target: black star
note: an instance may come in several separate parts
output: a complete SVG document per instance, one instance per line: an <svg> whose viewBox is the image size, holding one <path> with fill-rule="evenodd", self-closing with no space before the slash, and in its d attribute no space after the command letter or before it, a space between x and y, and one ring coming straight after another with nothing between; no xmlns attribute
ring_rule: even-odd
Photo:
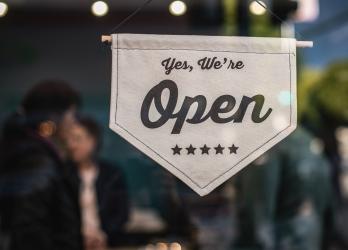
<svg viewBox="0 0 348 250"><path fill-rule="evenodd" d="M213 148L216 150L216 154L223 154L224 146L223 148L220 144L216 147Z"/></svg>
<svg viewBox="0 0 348 250"><path fill-rule="evenodd" d="M236 154L237 154L237 151L239 147L237 147L233 144L230 148L229 146L230 154L233 154L231 153Z"/></svg>
<svg viewBox="0 0 348 250"><path fill-rule="evenodd" d="M207 147L206 143L203 147L200 147L200 148L202 152L202 156L204 154L208 154L209 156L209 153L210 147Z"/></svg>
<svg viewBox="0 0 348 250"><path fill-rule="evenodd" d="M177 155L176 154L180 155L180 151L183 149L181 148L177 145L173 148L172 147L173 153L173 155Z"/></svg>
<svg viewBox="0 0 348 250"><path fill-rule="evenodd" d="M191 143L190 146L187 148L186 148L188 156L190 154L194 154L192 155L196 154L193 152L197 149L193 147Z"/></svg>

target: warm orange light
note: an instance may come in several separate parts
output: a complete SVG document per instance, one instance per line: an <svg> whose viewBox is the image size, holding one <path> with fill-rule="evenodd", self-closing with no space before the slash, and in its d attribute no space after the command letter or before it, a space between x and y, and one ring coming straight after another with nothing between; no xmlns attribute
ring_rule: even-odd
<svg viewBox="0 0 348 250"><path fill-rule="evenodd" d="M156 246L156 250L168 250L168 248L167 244L160 242L161 243L157 243Z"/></svg>
<svg viewBox="0 0 348 250"><path fill-rule="evenodd" d="M172 243L170 245L170 250L181 250L182 249L180 244L176 242Z"/></svg>
<svg viewBox="0 0 348 250"><path fill-rule="evenodd" d="M56 131L56 124L52 121L45 121L41 123L40 122L39 129L39 134L44 137L49 137L53 135Z"/></svg>

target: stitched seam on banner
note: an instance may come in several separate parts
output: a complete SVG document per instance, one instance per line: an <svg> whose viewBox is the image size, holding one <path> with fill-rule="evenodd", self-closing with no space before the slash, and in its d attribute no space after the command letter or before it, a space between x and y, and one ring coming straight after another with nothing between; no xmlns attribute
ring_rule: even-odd
<svg viewBox="0 0 348 250"><path fill-rule="evenodd" d="M260 146L250 153L244 157L233 166L229 169L218 176L211 181L205 186L202 188L204 188L209 185L216 180L227 173L242 162L243 161L258 150L266 144L275 138L280 134L285 131L289 128L291 127L291 120L292 112L291 114L292 100L290 103L290 124L284 129L279 132L274 136L270 139L268 140ZM291 68L291 64L289 59L290 78L290 92L291 90L292 82L291 78L292 79L291 75L292 73ZM290 56L290 49L289 51L289 58Z"/></svg>
<svg viewBox="0 0 348 250"><path fill-rule="evenodd" d="M119 62L118 57L119 53L118 42L118 33L117 35L117 41L116 39L117 45L117 65L116 80L116 102L115 106L116 104L115 115L115 122L117 125L117 103L119 90L118 87L118 79L119 69L118 71L119 66Z"/></svg>
<svg viewBox="0 0 348 250"><path fill-rule="evenodd" d="M202 190L218 179L229 172L247 158L253 154L262 147L266 144L291 127L291 111L290 114L290 125L289 125L284 129L279 132L274 136L265 142L250 153L244 157L230 168L212 180L207 184L205 186L201 186L197 183L189 176L166 159L149 146L147 145L117 122L117 110L116 108L115 119L115 124L118 126L138 141L143 145L149 149L167 163L185 176L193 183ZM116 102L116 106L117 108L118 94L118 80L119 64L117 63L117 79L116 83L117 87ZM219 51L215 51L209 50L211 52L224 52L241 53L256 54L260 54L260 53L246 52ZM292 76L291 65L290 61L289 59L290 79L290 89L291 91L292 82L291 78L292 80L291 74ZM289 53L262 53L263 54L288 54L289 56L295 53L290 53L290 50ZM120 50L132 50L134 49L117 48L117 52ZM182 49L156 49L159 50L184 50ZM155 49L137 49L140 50L157 50ZM292 101L291 99L290 106L290 110L292 110ZM118 63L118 52L117 54L117 61ZM194 51L202 51L200 50L191 50ZM118 48L118 39L117 41L117 46Z"/></svg>
<svg viewBox="0 0 348 250"><path fill-rule="evenodd" d="M231 170L238 165L247 158L262 147L266 144L272 140L280 134L290 128L292 123L291 121L292 113L292 99L290 99L290 123L286 128L279 132L277 134L253 151L246 156L229 169L215 178L205 186L202 188L204 188L209 185L216 180L227 173ZM292 76L291 65L291 61L289 60L290 77L290 97L292 94L291 92L292 88ZM289 58L290 60L290 46L288 46L289 50Z"/></svg>
<svg viewBox="0 0 348 250"><path fill-rule="evenodd" d="M200 188L205 188L203 187L202 187L192 179L185 173L181 170L176 167L170 162L162 156L149 146L144 143L134 135L131 133L121 125L118 123L116 123L119 127L129 134L134 138L145 146L149 149L166 162L170 165L176 169L184 175L197 186Z"/></svg>
<svg viewBox="0 0 348 250"><path fill-rule="evenodd" d="M262 147L266 144L268 143L280 134L285 131L292 126L290 125L286 127L286 128L279 132L274 136L270 139L265 142L253 151L244 157L234 165L230 168L215 178L211 181L205 186L203 188L207 187L209 185L216 180L227 173L231 170L238 165L247 158L253 154Z"/></svg>
<svg viewBox="0 0 348 250"><path fill-rule="evenodd" d="M292 71L291 67L291 63L290 48L290 43L288 40L288 44L289 58L289 67L290 73L289 71L290 75L290 126L292 123L292 104L291 106L292 102L292 78L291 71Z"/></svg>
<svg viewBox="0 0 348 250"><path fill-rule="evenodd" d="M168 48L164 49L156 48L151 49L145 48L118 48L121 50L160 50L158 51L167 50L174 50L193 51L210 52L228 52L233 53L250 54L288 54L293 54L295 53L285 52L252 52L240 51L222 50L206 50L200 49L202 50L194 49L184 49L186 48L180 49Z"/></svg>

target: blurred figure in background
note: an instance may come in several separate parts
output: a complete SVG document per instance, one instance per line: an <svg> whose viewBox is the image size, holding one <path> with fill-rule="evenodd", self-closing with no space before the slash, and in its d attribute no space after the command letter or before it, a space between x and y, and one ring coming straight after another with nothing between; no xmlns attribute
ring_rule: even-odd
<svg viewBox="0 0 348 250"><path fill-rule="evenodd" d="M169 173L148 157L142 154L138 154L126 161L127 166L124 170L128 179L130 195L132 199L132 207L130 217L130 221L127 225L127 239L129 245L137 245L142 246L160 240L170 242L178 242L182 245L182 249L197 249L196 241L197 229L191 220L188 208L183 202L179 189L179 180Z"/></svg>
<svg viewBox="0 0 348 250"><path fill-rule="evenodd" d="M322 156L322 145L302 128L298 128L295 132L274 148L254 162L254 166L250 166L240 173L237 178L237 218L240 224L237 228L238 234L234 249L253 250L316 250L323 249L324 244L327 214L331 211L332 196L330 178L330 171L328 163Z"/></svg>
<svg viewBox="0 0 348 250"><path fill-rule="evenodd" d="M197 229L197 241L198 249L203 250L223 250L230 249L231 244L235 236L235 227L236 229L235 220L235 190L233 186L233 181L229 180L211 193L203 197L200 197L187 187L182 184L180 194L188 209L192 221Z"/></svg>
<svg viewBox="0 0 348 250"><path fill-rule="evenodd" d="M101 146L101 132L99 126L93 119L86 117L77 117L77 121L70 131L67 141L71 163L71 169L74 181L75 194L79 197L82 221L82 230L84 239L85 249L91 250L96 249L100 250L110 246L115 246L120 240L123 228L128 219L129 211L129 205L127 188L125 182L124 177L118 168L98 158L98 151Z"/></svg>
<svg viewBox="0 0 348 250"><path fill-rule="evenodd" d="M36 85L30 90L22 101L20 109L8 119L4 125L0 147L0 220L2 224L2 230L6 235L6 249L17 250L78 250L82 248L79 215L77 203L71 195L71 184L68 179L66 167L63 163L64 150L63 143L64 132L68 130L73 123L75 111L81 102L78 93L65 83L56 81L46 81Z"/></svg>
<svg viewBox="0 0 348 250"><path fill-rule="evenodd" d="M348 229L347 225L348 221L348 155L348 72L348 60L334 62L326 69L314 86L309 98L311 104L304 116L304 125L310 129L318 137L324 142L324 151L331 164L331 171L333 191L333 224L330 230L332 236L330 244L332 249L343 250L348 249Z"/></svg>

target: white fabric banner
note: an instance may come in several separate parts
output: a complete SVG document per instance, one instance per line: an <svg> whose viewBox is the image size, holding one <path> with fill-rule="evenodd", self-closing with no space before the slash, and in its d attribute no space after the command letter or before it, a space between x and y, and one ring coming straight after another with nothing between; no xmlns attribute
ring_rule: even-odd
<svg viewBox="0 0 348 250"><path fill-rule="evenodd" d="M110 128L183 181L200 195L206 195L295 130L297 122L296 74L296 39L266 38L157 35L125 34L113 34L112 39L112 84L110 118Z"/></svg>

